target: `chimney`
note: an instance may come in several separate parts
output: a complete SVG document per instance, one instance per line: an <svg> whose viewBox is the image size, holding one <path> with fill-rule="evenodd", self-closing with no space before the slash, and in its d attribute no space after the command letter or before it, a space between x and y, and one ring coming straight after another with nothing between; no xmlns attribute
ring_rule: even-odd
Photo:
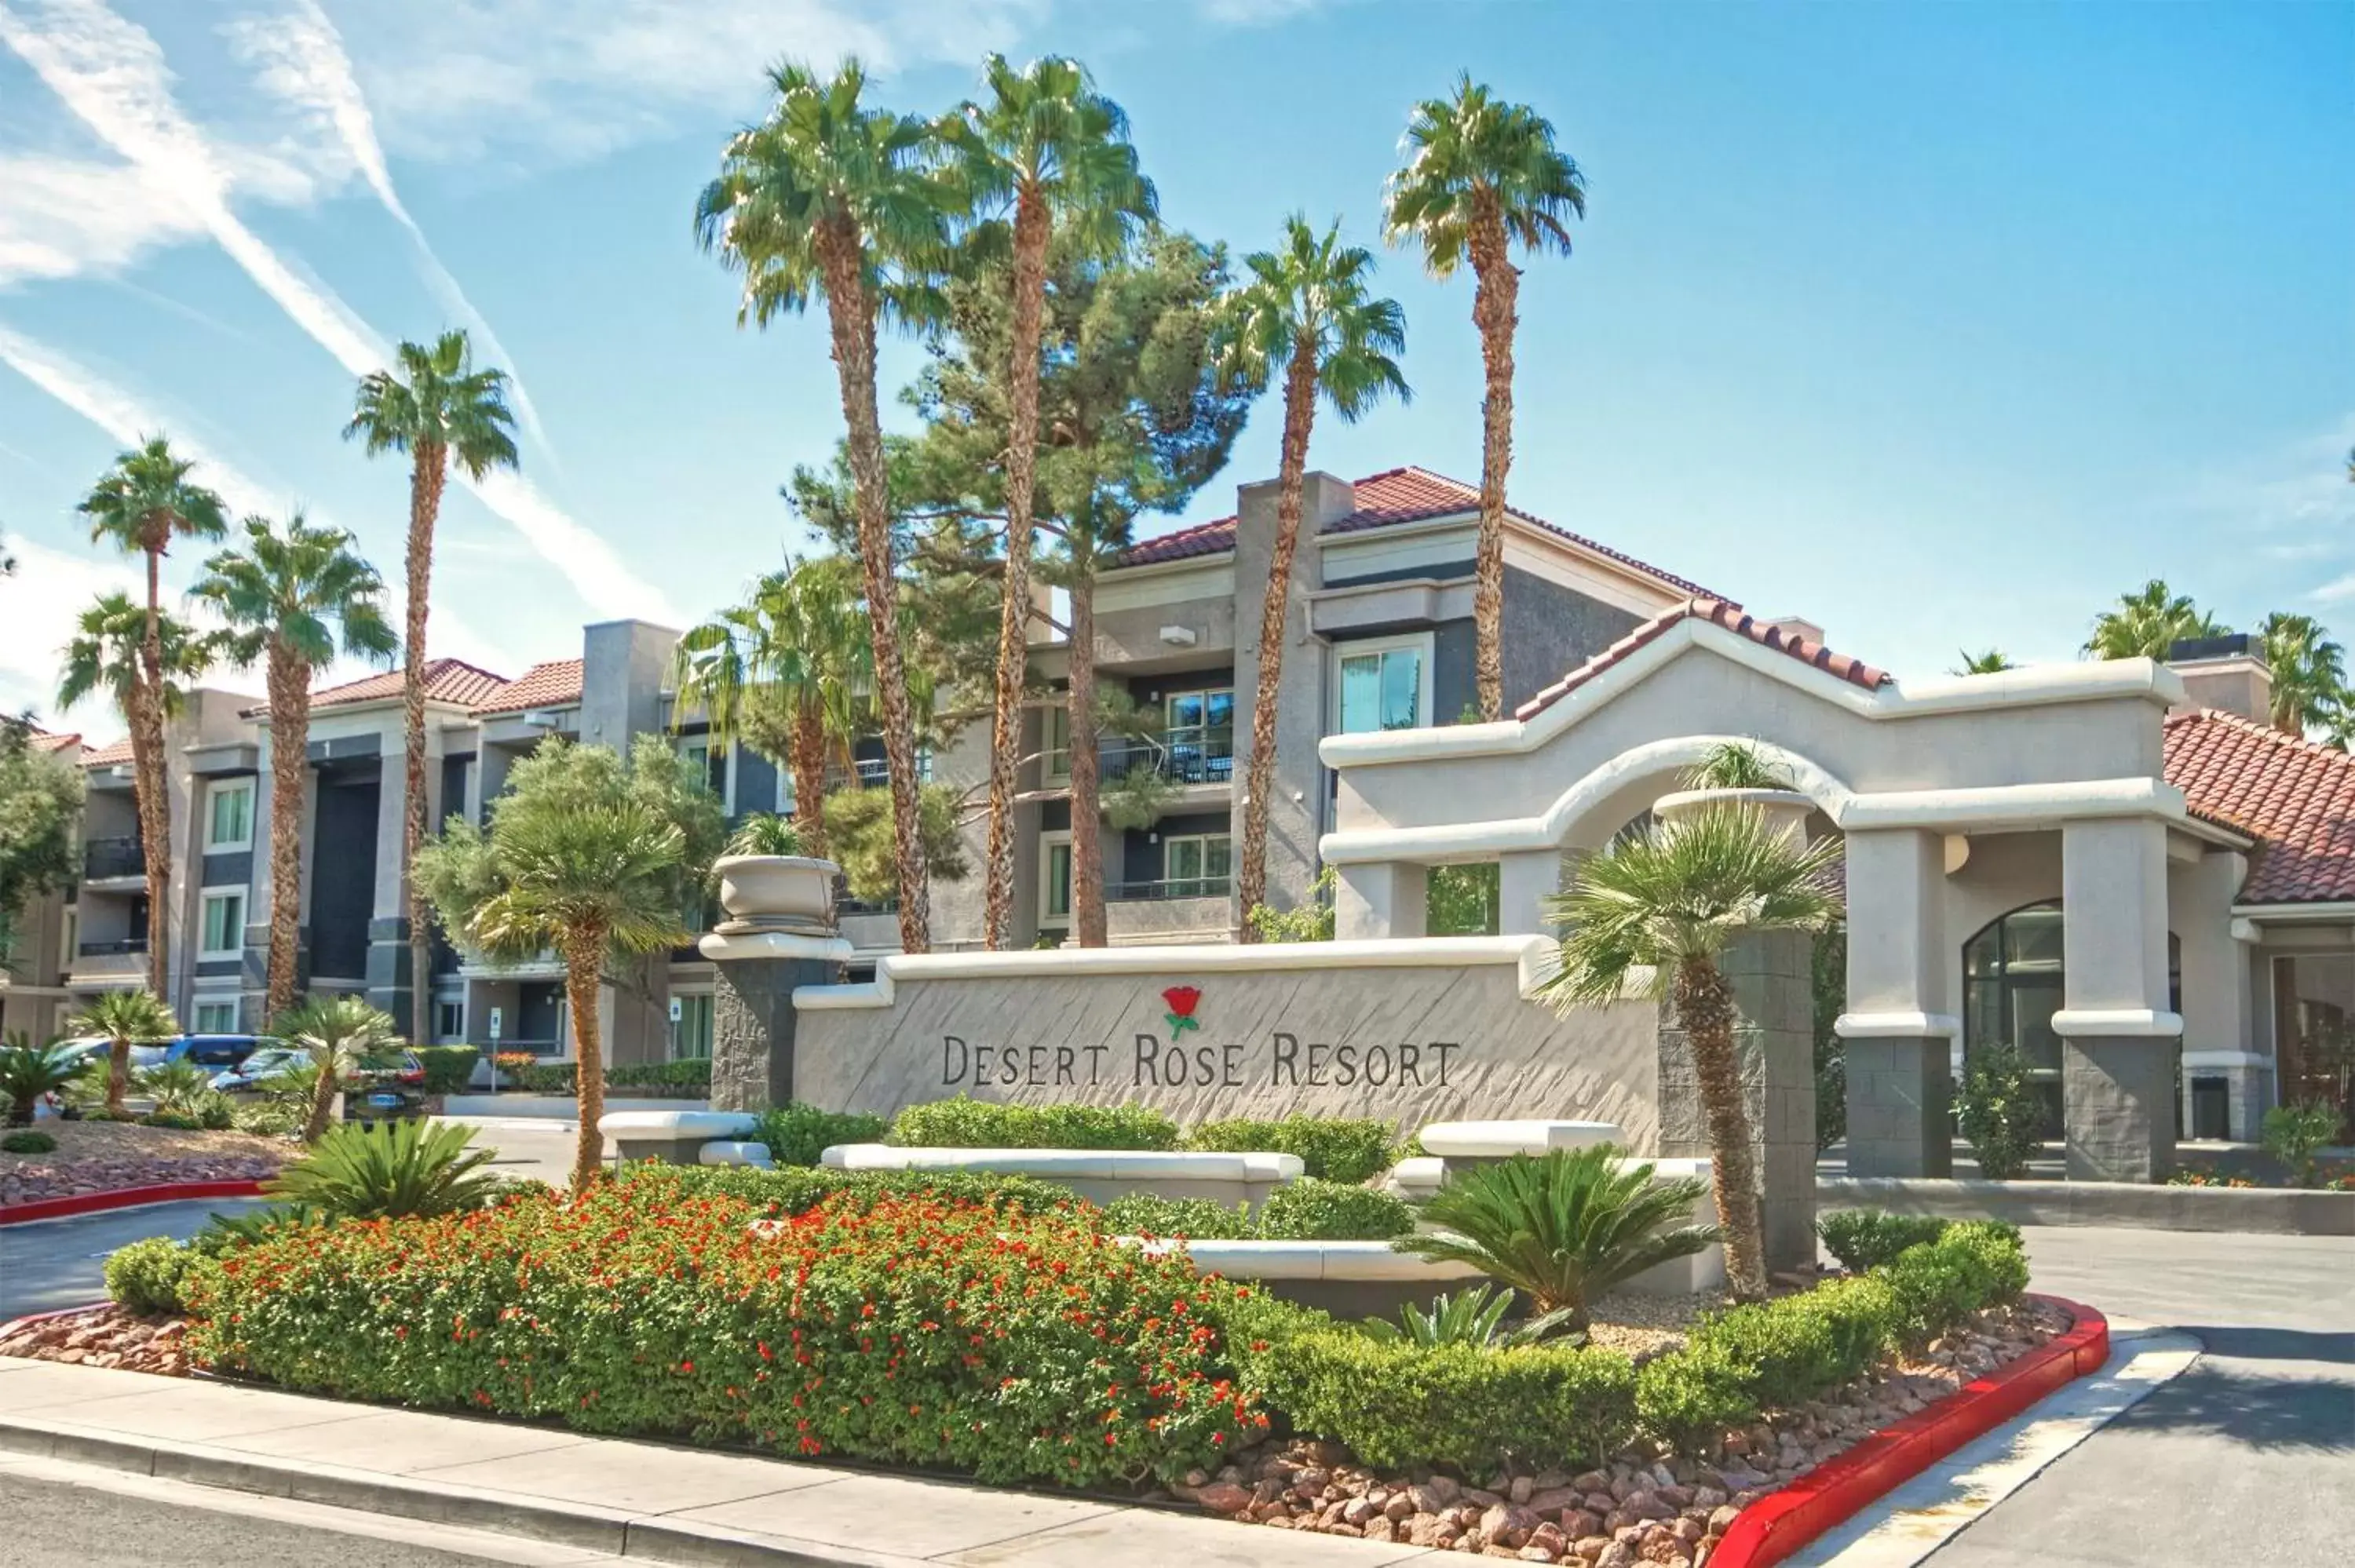
<svg viewBox="0 0 2355 1568"><path fill-rule="evenodd" d="M2263 656L2261 640L2245 632L2225 636L2176 641L2169 648L2167 662L2183 681L2189 707L2222 710L2260 725L2270 725L2271 676Z"/></svg>

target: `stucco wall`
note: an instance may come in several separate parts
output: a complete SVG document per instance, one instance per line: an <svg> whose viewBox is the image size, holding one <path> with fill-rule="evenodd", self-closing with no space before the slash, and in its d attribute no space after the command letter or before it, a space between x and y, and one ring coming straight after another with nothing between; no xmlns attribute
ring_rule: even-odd
<svg viewBox="0 0 2355 1568"><path fill-rule="evenodd" d="M964 1093L992 1101L1152 1104L1185 1123L1233 1116L1280 1116L1292 1112L1390 1118L1406 1131L1443 1118L1582 1118L1616 1122L1641 1151L1657 1147L1657 1015L1651 1002L1630 1001L1562 1017L1520 996L1518 970L1508 962L1380 968L1307 960L1289 969L1222 973L1179 959L1142 972L1018 972L973 978L895 978L890 1005L819 1008L800 992L795 1096L827 1107L882 1111ZM1199 986L1198 1027L1173 1034L1165 989Z"/></svg>
<svg viewBox="0 0 2355 1568"><path fill-rule="evenodd" d="M1639 623L1637 616L1508 563L1500 641L1505 705L1508 711L1620 638ZM1442 722L1453 721L1453 710L1441 708Z"/></svg>

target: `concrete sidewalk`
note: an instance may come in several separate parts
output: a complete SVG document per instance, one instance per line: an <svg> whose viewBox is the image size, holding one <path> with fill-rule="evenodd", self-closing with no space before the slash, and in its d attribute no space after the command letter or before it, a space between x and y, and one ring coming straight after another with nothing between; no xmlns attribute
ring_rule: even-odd
<svg viewBox="0 0 2355 1568"><path fill-rule="evenodd" d="M814 1568L913 1568L919 1563L975 1568L1061 1568L1185 1562L1199 1568L1371 1568L1434 1555L1427 1549L1286 1531L1087 1499L841 1470L787 1460L584 1436L561 1430L376 1407L204 1382L0 1357L0 1450L227 1489L548 1541L634 1558L691 1564L793 1564Z"/></svg>

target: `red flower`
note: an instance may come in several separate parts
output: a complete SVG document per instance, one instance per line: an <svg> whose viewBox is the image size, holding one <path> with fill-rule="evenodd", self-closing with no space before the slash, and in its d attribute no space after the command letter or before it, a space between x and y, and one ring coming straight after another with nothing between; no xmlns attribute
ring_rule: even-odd
<svg viewBox="0 0 2355 1568"><path fill-rule="evenodd" d="M1197 986L1180 985L1166 989L1161 994L1169 1010L1165 1015L1169 1023L1173 1039L1188 1029L1199 1029L1201 1025L1193 1015L1203 994Z"/></svg>

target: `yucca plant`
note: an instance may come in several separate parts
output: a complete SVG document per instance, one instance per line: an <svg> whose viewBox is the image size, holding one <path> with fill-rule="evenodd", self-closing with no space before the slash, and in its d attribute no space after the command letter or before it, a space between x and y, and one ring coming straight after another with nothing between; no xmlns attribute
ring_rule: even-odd
<svg viewBox="0 0 2355 1568"><path fill-rule="evenodd" d="M0 1093L8 1098L6 1126L22 1127L31 1125L39 1098L72 1082L82 1068L80 1061L59 1045L36 1046L22 1033L12 1036L8 1046L0 1049Z"/></svg>
<svg viewBox="0 0 2355 1568"><path fill-rule="evenodd" d="M746 856L796 856L804 852L797 824L786 817L767 813L755 813L745 818L727 842L724 853L729 855Z"/></svg>
<svg viewBox="0 0 2355 1568"><path fill-rule="evenodd" d="M1572 1313L1562 1308L1507 1329L1503 1321L1514 1300L1513 1291L1483 1284L1458 1295L1441 1293L1433 1299L1427 1311L1408 1301L1401 1305L1398 1319L1369 1319L1362 1321L1362 1330L1376 1340L1403 1341L1420 1348L1456 1345L1502 1349L1538 1342L1569 1325Z"/></svg>
<svg viewBox="0 0 2355 1568"><path fill-rule="evenodd" d="M1656 1181L1651 1164L1619 1166L1621 1151L1608 1144L1539 1156L1521 1155L1454 1172L1424 1206L1423 1220L1438 1229L1400 1236L1393 1248L1433 1260L1465 1263L1529 1298L1540 1317L1560 1313L1563 1328L1585 1330L1590 1300L1653 1266L1700 1252L1721 1237L1717 1227L1680 1224L1708 1187L1693 1177Z"/></svg>
<svg viewBox="0 0 2355 1568"><path fill-rule="evenodd" d="M475 1173L494 1158L492 1150L473 1148L473 1128L419 1120L395 1121L385 1131L370 1132L358 1124L341 1124L317 1141L304 1158L288 1166L263 1189L269 1197L306 1206L336 1219L365 1219L440 1215L484 1207L498 1188L496 1177Z"/></svg>
<svg viewBox="0 0 2355 1568"><path fill-rule="evenodd" d="M117 990L101 994L76 1017L71 1025L76 1033L103 1037L111 1043L104 1109L112 1117L125 1115L123 1103L129 1082L130 1053L134 1046L165 1043L179 1035L180 1027L170 1007L149 991Z"/></svg>

